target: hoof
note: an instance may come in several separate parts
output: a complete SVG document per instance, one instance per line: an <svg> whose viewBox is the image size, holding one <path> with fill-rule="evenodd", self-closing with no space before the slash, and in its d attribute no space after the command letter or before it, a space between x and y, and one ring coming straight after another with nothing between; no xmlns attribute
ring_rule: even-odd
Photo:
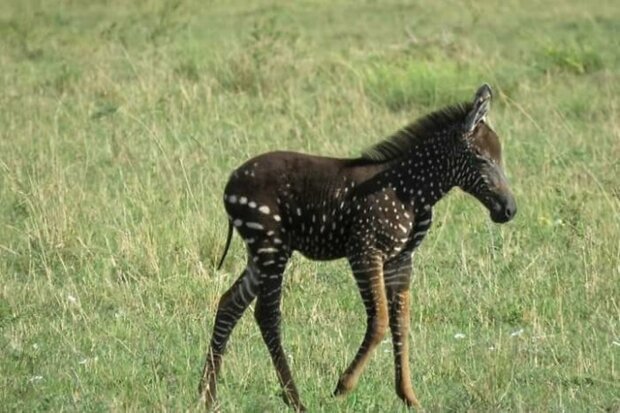
<svg viewBox="0 0 620 413"><path fill-rule="evenodd" d="M219 407L216 402L216 394L215 390L212 386L201 381L199 388L200 401L204 406L207 411L212 411L216 412L219 411Z"/></svg>
<svg viewBox="0 0 620 413"><path fill-rule="evenodd" d="M285 391L281 392L281 396L285 404L290 407L296 412L307 412L307 410L305 406L298 400L293 400L289 397Z"/></svg>
<svg viewBox="0 0 620 413"><path fill-rule="evenodd" d="M342 397L346 395L353 390L353 386L347 384L346 385L344 381L340 380L337 385L335 391L334 389L333 395L336 397Z"/></svg>
<svg viewBox="0 0 620 413"><path fill-rule="evenodd" d="M405 404L410 408L421 409L421 406L419 402L416 397L412 394L401 394L399 393L398 395Z"/></svg>
<svg viewBox="0 0 620 413"><path fill-rule="evenodd" d="M202 393L200 396L200 404L204 405L205 410L207 411L211 411L215 412L219 411L217 403L216 404L216 399L211 395L207 393Z"/></svg>

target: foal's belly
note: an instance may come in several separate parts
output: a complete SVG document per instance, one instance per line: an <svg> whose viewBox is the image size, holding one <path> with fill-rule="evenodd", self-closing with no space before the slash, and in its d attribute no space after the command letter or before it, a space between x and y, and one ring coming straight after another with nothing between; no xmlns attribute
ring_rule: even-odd
<svg viewBox="0 0 620 413"><path fill-rule="evenodd" d="M307 248L302 249L300 248L294 248L294 250L298 251L305 257L312 260L324 261L328 261L342 258L346 255L343 248L335 248L324 250L319 249Z"/></svg>
<svg viewBox="0 0 620 413"><path fill-rule="evenodd" d="M299 252L308 259L325 261L337 259L344 257L346 254L344 242L331 242L327 239L322 239L319 237L303 236L295 239L292 243L292 249Z"/></svg>

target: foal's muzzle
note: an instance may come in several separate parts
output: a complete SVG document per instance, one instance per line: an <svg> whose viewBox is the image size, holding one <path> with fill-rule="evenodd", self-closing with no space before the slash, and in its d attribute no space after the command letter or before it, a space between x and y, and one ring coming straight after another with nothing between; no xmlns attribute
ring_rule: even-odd
<svg viewBox="0 0 620 413"><path fill-rule="evenodd" d="M498 194L492 197L489 208L492 221L496 223L505 223L513 219L517 212L516 202L512 194Z"/></svg>

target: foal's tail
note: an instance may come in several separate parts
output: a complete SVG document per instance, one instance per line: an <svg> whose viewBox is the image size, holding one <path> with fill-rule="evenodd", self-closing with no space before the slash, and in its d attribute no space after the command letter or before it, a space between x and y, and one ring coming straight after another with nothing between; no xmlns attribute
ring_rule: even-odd
<svg viewBox="0 0 620 413"><path fill-rule="evenodd" d="M228 224L228 231L227 238L224 251L217 268L217 270L220 270L222 266L227 253L230 245L233 233L233 226L232 221L229 220Z"/></svg>

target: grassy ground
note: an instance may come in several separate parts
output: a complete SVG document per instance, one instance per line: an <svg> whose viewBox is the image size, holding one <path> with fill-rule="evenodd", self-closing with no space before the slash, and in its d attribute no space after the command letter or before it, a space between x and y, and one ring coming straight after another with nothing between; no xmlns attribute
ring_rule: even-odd
<svg viewBox="0 0 620 413"><path fill-rule="evenodd" d="M456 190L437 206L435 226L416 256L411 339L413 382L427 411L620 411L620 12L615 1L499 2L325 2L77 1L1 1L0 7L0 409L8 411L183 411L196 409L196 388L218 298L244 266L244 252L237 238L222 272L213 268L223 249L226 224L220 196L229 171L250 156L275 148L349 157L430 109L470 97L479 84L487 80L498 92L491 119L503 142L508 171L520 210L516 220L503 228L492 224L482 206ZM315 263L296 257L287 273L284 303L284 341L304 402L314 411L404 411L392 389L393 367L389 338L378 350L354 394L339 401L330 396L339 374L356 351L364 329L364 312L345 262ZM224 411L282 411L277 381L253 318L248 313L235 330L224 366L219 395Z"/></svg>

